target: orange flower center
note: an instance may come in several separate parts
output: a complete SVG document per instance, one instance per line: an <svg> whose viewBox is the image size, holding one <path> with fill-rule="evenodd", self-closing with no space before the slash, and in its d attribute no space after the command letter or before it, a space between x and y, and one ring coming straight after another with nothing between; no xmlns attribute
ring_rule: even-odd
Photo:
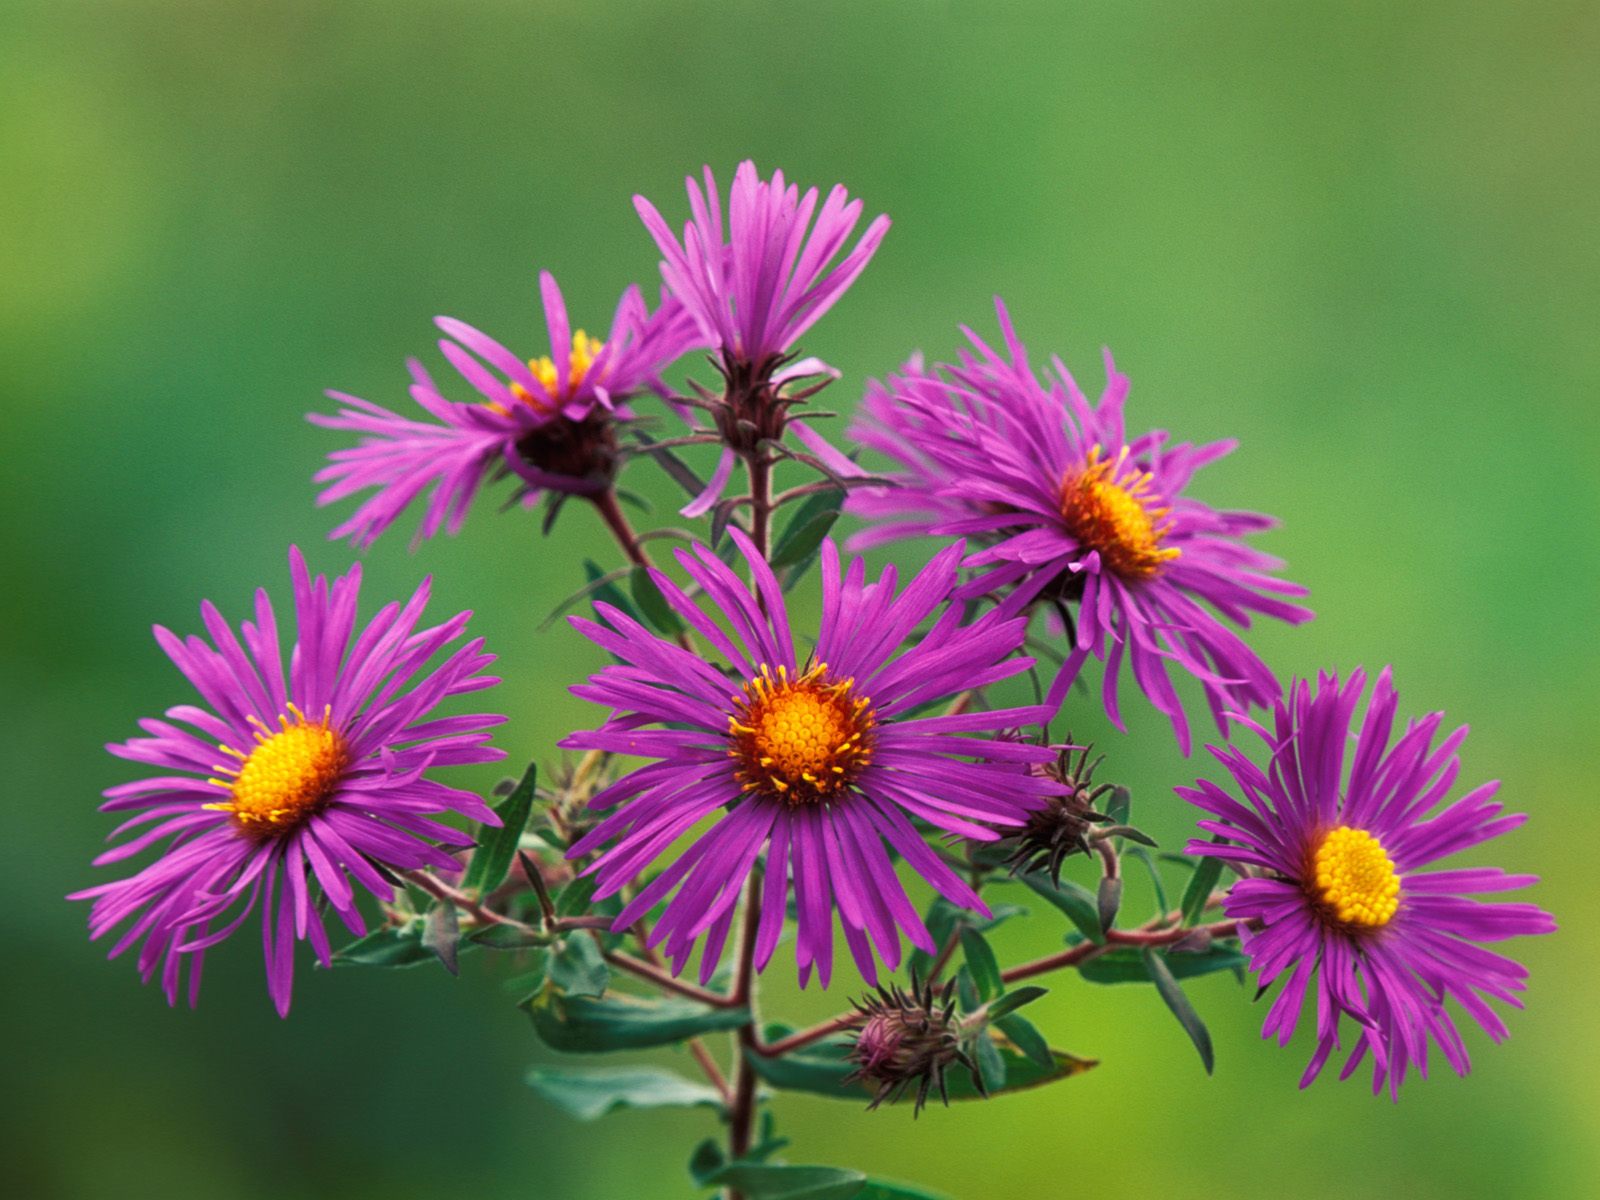
<svg viewBox="0 0 1600 1200"><path fill-rule="evenodd" d="M1341 825L1325 834L1313 852L1311 866L1315 894L1328 914L1343 925L1364 929L1381 928L1393 918L1398 908L1401 881L1393 863L1377 838L1368 831Z"/></svg>
<svg viewBox="0 0 1600 1200"><path fill-rule="evenodd" d="M278 732L258 723L254 746L246 753L225 745L219 748L241 764L237 767L217 766L218 773L232 776L232 780L213 778L209 782L230 789L231 800L204 806L209 810L229 812L240 831L266 836L285 834L319 809L334 790L348 762L348 748L341 734L330 726L328 711L319 722L310 722L293 704L287 706L294 719L280 715Z"/></svg>
<svg viewBox="0 0 1600 1200"><path fill-rule="evenodd" d="M735 711L729 718L730 756L736 762L736 775L746 791L763 794L796 805L816 803L843 790L872 760L873 709L869 698L855 695L853 679L831 680L826 664L819 663L792 679L784 666L774 676L764 664L759 675L745 684L742 695L734 697Z"/></svg>
<svg viewBox="0 0 1600 1200"><path fill-rule="evenodd" d="M559 401L577 390L584 382L595 360L603 349L604 343L588 335L580 328L573 334L569 357L568 384L565 395L559 390L559 374L553 359L547 356L529 360L529 369L549 396ZM509 389L519 400L538 411L543 411L547 406L544 401L536 397L520 384L512 382Z"/></svg>
<svg viewBox="0 0 1600 1200"><path fill-rule="evenodd" d="M1129 466L1125 447L1115 461L1104 459L1100 446L1094 446L1082 469L1068 474L1063 481L1061 507L1066 528L1084 548L1098 552L1103 563L1118 576L1129 581L1154 577L1165 562L1180 556L1180 549L1162 547L1162 539L1171 531L1170 508L1159 506L1159 499L1151 492L1152 475Z"/></svg>

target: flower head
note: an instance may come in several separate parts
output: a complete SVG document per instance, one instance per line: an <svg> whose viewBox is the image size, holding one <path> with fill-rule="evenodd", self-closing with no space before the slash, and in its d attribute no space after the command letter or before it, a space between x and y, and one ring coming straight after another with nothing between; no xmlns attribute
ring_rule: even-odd
<svg viewBox="0 0 1600 1200"><path fill-rule="evenodd" d="M850 200L843 186L834 186L819 209L817 188L803 194L778 171L769 182L760 178L754 162L747 160L738 167L730 194L725 229L718 185L709 167L704 169L704 189L691 176L685 181L692 215L679 240L654 206L642 196L635 196L635 207L665 258L660 267L665 283L692 315L729 372L750 366L769 373L774 362L840 298L869 262L890 225L887 216L878 216L840 262L833 262L850 238L864 208L860 200Z"/></svg>
<svg viewBox="0 0 1600 1200"><path fill-rule="evenodd" d="M914 1086L914 1114L920 1112L935 1089L946 1106L949 1102L946 1072L959 1063L972 1075L976 1086L982 1086L976 1067L962 1045L963 1031L956 1015L955 979L938 989L930 982L913 980L909 991L896 984L879 985L876 994L856 1002L855 1035L846 1056L855 1067L843 1082L864 1081L877 1089L867 1108L874 1109L886 1101L893 1103Z"/></svg>
<svg viewBox="0 0 1600 1200"><path fill-rule="evenodd" d="M336 415L309 414L313 424L365 434L357 446L333 452L315 480L329 485L317 498L321 506L373 488L352 516L331 533L367 547L425 491L430 497L416 540L459 530L474 496L491 469L499 466L522 481L524 504L533 504L544 491L592 496L609 486L616 469L615 423L631 416L621 402L647 389L662 391L660 371L697 342L694 323L682 306L666 298L653 315L634 286L625 291L604 341L571 328L562 294L547 271L539 277L551 348L548 355L525 360L491 337L457 319L439 316L440 350L462 378L483 398L477 404L448 401L425 369L413 359L411 396L432 421L403 417L372 402L339 391L327 394L344 405Z"/></svg>
<svg viewBox="0 0 1600 1200"><path fill-rule="evenodd" d="M96 859L96 866L120 862L159 844L160 856L132 876L86 889L71 898L94 900L89 926L95 939L128 922L110 956L138 947L138 967L147 983L158 971L169 1002L176 1002L187 964L189 1002L197 1000L203 955L258 910L262 919L268 990L281 1015L289 1009L295 940L309 940L324 966L331 958L321 913L324 900L354 934L365 932L356 891L394 899L385 868L456 867L445 847L469 846L471 838L435 819L448 812L495 824L494 814L478 797L424 777L431 768L498 760L486 730L505 719L492 715L429 716L444 698L480 690L499 681L480 673L494 660L472 639L423 676L430 659L464 632L469 613L418 630L430 588L426 581L405 605L390 603L356 634L360 566L332 582L310 576L298 549L289 551L297 634L285 664L274 607L263 589L256 595L255 618L234 631L208 601L201 611L211 642L155 628L157 641L205 702L175 706L161 719L139 722L149 736L107 746L116 756L156 767L164 774L110 788L103 811L134 814L111 835L135 834Z"/></svg>
<svg viewBox="0 0 1600 1200"><path fill-rule="evenodd" d="M851 953L868 981L876 981L874 949L891 970L901 961L900 931L923 949L935 949L891 862L890 851L955 904L983 911L978 895L925 844L913 818L948 833L989 841L1020 824L1058 784L1029 774L1026 765L1054 757L1050 749L1004 738L960 736L996 732L1038 720L1038 707L934 716L917 715L920 709L954 693L1016 675L1033 661L1016 657L1025 622L991 615L964 625L959 607L945 607L925 636L903 651L900 643L946 602L956 582L960 545L942 552L897 595L894 568L869 584L860 559L843 571L831 540L822 547L823 616L813 654L797 656L782 592L770 568L742 535L732 531L755 579L755 593L703 545L678 554L679 563L727 623L717 624L664 574L651 574L669 604L718 653L720 667L650 632L610 605L596 604L603 623L574 618L575 627L618 659L573 692L615 710L599 730L574 734L563 745L655 759L597 794L593 804L614 811L571 848L575 858L599 852L591 865L601 900L630 884L703 820L711 825L630 900L615 922L624 929L665 900L652 935L680 971L703 934L700 975L709 980L718 962L742 886L765 854L756 947L757 968L764 968L777 946L792 886L798 917L797 955L802 983L815 967L825 987L831 977L835 910Z"/></svg>
<svg viewBox="0 0 1600 1200"><path fill-rule="evenodd" d="M1504 815L1493 781L1438 809L1458 774L1464 727L1435 742L1442 713L1409 722L1397 740L1392 735L1398 700L1387 667L1378 678L1352 745L1352 719L1367 682L1363 671L1295 683L1275 704L1271 729L1252 725L1267 747L1268 762L1260 768L1234 747L1210 750L1233 777L1234 791L1206 781L1176 791L1211 816L1198 822L1216 841L1192 841L1188 853L1221 858L1247 874L1226 897L1225 912L1241 922L1241 941L1264 987L1285 977L1262 1034L1288 1044L1309 990L1317 996L1316 1048L1301 1085L1312 1082L1341 1041L1341 1020L1348 1018L1355 1034L1341 1079L1372 1055L1375 1093L1387 1085L1394 1097L1412 1068L1425 1077L1430 1040L1459 1075L1469 1070L1468 1053L1445 1001L1452 1000L1498 1042L1508 1033L1488 998L1519 1007L1526 968L1477 944L1554 930L1550 916L1532 904L1479 902L1468 896L1516 889L1538 881L1492 868L1424 869L1451 854L1488 841L1522 824L1522 815Z"/></svg>
<svg viewBox="0 0 1600 1200"><path fill-rule="evenodd" d="M957 595L998 594L1015 610L1036 603L1053 606L1069 629L1068 650L1048 701L1057 706L1090 655L1104 663L1103 703L1112 721L1122 728L1118 691L1124 658L1145 696L1169 719L1185 754L1191 745L1188 719L1170 677L1172 663L1198 679L1217 724L1226 732L1224 712L1270 703L1278 688L1272 672L1227 623L1246 628L1257 613L1298 624L1313 614L1281 597L1303 595L1305 590L1274 575L1283 564L1245 544L1244 537L1275 524L1263 515L1214 509L1185 493L1196 471L1233 450L1231 441L1200 446L1170 442L1164 430L1128 437L1122 411L1129 384L1106 356L1108 384L1098 403L1090 403L1058 359L1043 380L1036 375L1002 305L998 307L1007 354L993 350L969 330L973 349L956 365L929 371L917 363L869 391L855 437L901 464L896 487L853 489L848 508L874 525L857 543L867 545L915 534L968 537L979 546L965 563L976 573Z"/></svg>

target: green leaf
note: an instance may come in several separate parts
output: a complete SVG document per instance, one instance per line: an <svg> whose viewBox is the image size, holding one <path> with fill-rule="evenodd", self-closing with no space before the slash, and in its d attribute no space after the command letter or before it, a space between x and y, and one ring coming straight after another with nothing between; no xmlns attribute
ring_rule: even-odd
<svg viewBox="0 0 1600 1200"><path fill-rule="evenodd" d="M893 1181L871 1178L860 1192L856 1193L854 1200L950 1200L946 1195L932 1192Z"/></svg>
<svg viewBox="0 0 1600 1200"><path fill-rule="evenodd" d="M1105 938L1099 920L1099 911L1097 899L1082 886L1070 880L1063 879L1058 887L1047 875L1035 872L1019 876L1021 881L1064 913L1089 940L1097 944L1104 944Z"/></svg>
<svg viewBox="0 0 1600 1200"><path fill-rule="evenodd" d="M593 938L580 931L562 940L553 946L547 961L547 977L550 983L570 996L603 996L610 981L610 970Z"/></svg>
<svg viewBox="0 0 1600 1200"><path fill-rule="evenodd" d="M480 841L461 880L461 888L479 896L489 894L505 880L536 797L537 765L531 762L510 795L493 808L501 823L499 827L480 825Z"/></svg>
<svg viewBox="0 0 1600 1200"><path fill-rule="evenodd" d="M675 637L684 630L682 623L653 580L644 566L635 566L630 575L630 589L634 602L645 617L649 625L667 637Z"/></svg>
<svg viewBox="0 0 1600 1200"><path fill-rule="evenodd" d="M593 561L585 559L583 563L586 580L585 585L565 597L541 623L540 629L548 628L560 616L580 601L591 596L611 604L639 620L639 615L625 595L615 587L615 582L629 575L631 567L622 568L608 573L602 571Z"/></svg>
<svg viewBox="0 0 1600 1200"><path fill-rule="evenodd" d="M526 1082L543 1097L578 1119L591 1120L625 1109L650 1109L670 1107L700 1107L723 1108L719 1094L713 1089L661 1068L592 1068L536 1067L527 1073Z"/></svg>
<svg viewBox="0 0 1600 1200"><path fill-rule="evenodd" d="M452 975L459 974L458 951L460 939L459 918L454 905L442 900L436 900L425 916L421 937L422 944L431 952Z"/></svg>
<svg viewBox="0 0 1600 1200"><path fill-rule="evenodd" d="M1078 971L1084 980L1098 984L1151 983L1152 979L1141 951L1136 947L1118 946L1079 964ZM1170 973L1177 979L1189 978L1248 966L1248 959L1233 946L1215 945L1201 953L1176 953L1167 955L1165 961Z"/></svg>
<svg viewBox="0 0 1600 1200"><path fill-rule="evenodd" d="M582 915L589 910L593 894L599 885L594 875L575 877L560 890L555 901L556 916L565 917Z"/></svg>
<svg viewBox="0 0 1600 1200"><path fill-rule="evenodd" d="M1020 905L996 903L991 905L992 917L986 918L978 913L960 907L938 896L929 907L925 917L925 924L935 946L941 948L958 927L967 927L987 933L1011 917L1028 915L1028 910ZM916 948L909 959L909 967L924 979L930 974L935 954Z"/></svg>
<svg viewBox="0 0 1600 1200"><path fill-rule="evenodd" d="M1118 786L1113 789L1110 800L1106 807L1106 811L1110 825L1123 825L1128 822L1131 811L1131 794L1127 788Z"/></svg>
<svg viewBox="0 0 1600 1200"><path fill-rule="evenodd" d="M1188 1000L1167 964L1165 957L1154 947L1145 947L1143 957L1148 972L1162 998L1189 1036L1199 1054L1207 1074L1212 1074L1214 1067L1214 1054L1208 1030Z"/></svg>
<svg viewBox="0 0 1600 1200"><path fill-rule="evenodd" d="M705 490L706 484L671 448L655 448L654 440L644 433L635 429L634 436L663 469L690 497L697 497Z"/></svg>
<svg viewBox="0 0 1600 1200"><path fill-rule="evenodd" d="M701 1034L737 1028L750 1022L747 1008L716 1008L681 999L641 1000L616 993L606 997L568 996L549 984L524 1003L539 1037L553 1049L574 1053L593 1053L667 1045Z"/></svg>
<svg viewBox="0 0 1600 1200"><path fill-rule="evenodd" d="M516 950L549 945L551 939L549 935L507 924L490 924L476 930L466 938L470 943L494 950Z"/></svg>
<svg viewBox="0 0 1600 1200"><path fill-rule="evenodd" d="M993 951L979 932L969 927L963 927L960 935L962 947L966 962L971 971L980 1001L995 1000L1004 990L1000 970Z"/></svg>
<svg viewBox="0 0 1600 1200"><path fill-rule="evenodd" d="M775 542L769 561L774 571L798 564L815 552L838 518L845 494L839 490L834 489L814 494L799 507Z"/></svg>
<svg viewBox="0 0 1600 1200"><path fill-rule="evenodd" d="M988 1019L992 1022L998 1023L1000 1019L1048 993L1046 988L1029 985L1006 993L988 1004L985 1010Z"/></svg>
<svg viewBox="0 0 1600 1200"><path fill-rule="evenodd" d="M995 1024L1030 1061L1048 1069L1054 1065L1053 1053L1044 1038L1033 1024L1019 1013L1011 1013L996 1020Z"/></svg>
<svg viewBox="0 0 1600 1200"><path fill-rule="evenodd" d="M341 948L333 956L333 964L390 967L410 967L435 960L435 955L422 941L420 925L414 922L404 927L385 927Z"/></svg>
<svg viewBox="0 0 1600 1200"><path fill-rule="evenodd" d="M987 1036L979 1036L976 1041L975 1055L980 1078L984 1091L992 1095L1004 1090L1007 1074L1006 1065L994 1040Z"/></svg>
<svg viewBox="0 0 1600 1200"><path fill-rule="evenodd" d="M726 1166L714 1174L706 1184L724 1186L739 1191L750 1200L849 1200L860 1195L868 1179L860 1172L842 1168L819 1166L797 1166L740 1162Z"/></svg>
<svg viewBox="0 0 1600 1200"><path fill-rule="evenodd" d="M1205 909L1206 904L1221 875L1223 860L1213 857L1203 857L1199 861L1185 888L1181 903L1184 925L1192 925L1197 923Z"/></svg>
<svg viewBox="0 0 1600 1200"><path fill-rule="evenodd" d="M1005 1084L1002 1091L1006 1094L1042 1086L1083 1073L1097 1066L1097 1061L1078 1057L1059 1050L1050 1049L1048 1065L1029 1056L1001 1032L990 1030L987 1036L993 1040L1005 1068ZM947 1073L949 1095L952 1102L982 1098L966 1071L958 1068Z"/></svg>
<svg viewBox="0 0 1600 1200"><path fill-rule="evenodd" d="M1153 856L1142 846L1133 846L1126 851L1129 855L1136 858L1143 864L1151 879L1156 899L1158 915L1164 915L1170 911L1170 905L1162 878Z"/></svg>

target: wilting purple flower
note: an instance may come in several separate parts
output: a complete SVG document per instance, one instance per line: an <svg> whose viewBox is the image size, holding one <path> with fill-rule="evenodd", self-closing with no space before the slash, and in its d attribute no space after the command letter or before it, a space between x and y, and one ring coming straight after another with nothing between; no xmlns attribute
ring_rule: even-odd
<svg viewBox="0 0 1600 1200"><path fill-rule="evenodd" d="M1275 705L1271 730L1248 723L1267 745L1268 761L1263 770L1234 747L1210 749L1232 776L1236 794L1205 780L1177 792L1212 816L1198 824L1221 841L1192 841L1187 852L1221 859L1250 873L1228 894L1224 911L1241 922L1241 940L1263 985L1288 977L1268 1016L1262 1035L1288 1044L1315 976L1317 1046L1300 1086L1312 1082L1340 1041L1341 1018L1354 1022L1354 1041L1339 1077L1348 1077L1371 1052L1375 1094L1387 1084L1394 1097L1412 1066L1425 1078L1430 1040L1459 1075L1469 1070L1468 1052L1444 1001L1453 1000L1497 1042L1508 1034L1489 997L1519 1008L1527 969L1476 944L1555 930L1551 916L1529 903L1482 903L1467 896L1515 889L1537 882L1537 877L1481 867L1424 872L1421 868L1522 825L1524 815L1503 815L1492 781L1435 812L1456 779L1465 726L1433 745L1443 713L1408 722L1399 739L1391 741L1398 699L1387 668L1378 677L1345 770L1353 716L1366 684L1365 672L1320 675L1316 687L1300 680Z"/></svg>
<svg viewBox="0 0 1600 1200"><path fill-rule="evenodd" d="M167 709L169 721L142 720L147 736L107 747L119 757L154 766L166 773L107 789L104 811L135 814L111 835L138 833L94 861L110 865L162 844L160 856L133 876L77 892L71 899L94 899L89 928L95 939L128 922L111 951L112 958L138 945L138 967L147 983L158 971L169 1002L176 1002L186 963L190 1005L197 1000L204 951L227 937L260 908L269 994L281 1015L289 1010L295 940L308 940L325 967L331 958L320 911L323 899L355 935L365 932L355 885L387 901L394 892L378 864L397 869L457 866L443 848L469 845L472 838L433 818L451 812L494 825L499 821L479 797L423 777L431 768L498 760L486 730L505 721L493 715L429 716L442 699L492 686L499 680L479 673L493 661L476 638L419 677L436 653L463 633L470 613L461 613L440 625L417 629L430 592L426 581L404 606L392 602L356 633L360 566L333 581L310 577L298 549L289 551L297 632L285 666L274 609L264 589L256 593L255 621L241 624L242 641L208 601L200 609L212 644L156 627L155 638L205 702Z"/></svg>
<svg viewBox="0 0 1600 1200"><path fill-rule="evenodd" d="M1243 543L1244 536L1274 526L1273 519L1249 512L1219 511L1183 493L1197 470L1229 453L1236 443L1169 443L1165 430L1128 437L1122 411L1129 384L1106 355L1108 383L1098 403L1089 402L1058 358L1042 382L1036 375L1002 305L997 304L1008 356L1002 356L967 329L973 348L957 365L926 371L916 363L869 392L854 437L901 464L897 488L853 490L848 509L874 524L857 542L864 546L913 534L968 537L980 545L964 565L977 571L957 597L999 594L1013 610L1040 601L1075 619L1068 652L1048 698L1054 708L1091 654L1104 663L1103 702L1109 717L1122 728L1117 688L1125 656L1145 696L1170 719L1184 753L1190 749L1189 723L1167 670L1173 663L1198 679L1217 723L1226 732L1225 712L1270 703L1279 688L1272 672L1224 620L1246 628L1257 613L1298 624L1312 612L1278 597L1303 595L1306 590L1272 575L1283 564Z"/></svg>
<svg viewBox="0 0 1600 1200"><path fill-rule="evenodd" d="M835 908L855 962L869 982L877 977L872 947L892 971L901 960L900 929L919 948L936 949L890 862L891 850L951 902L984 912L980 898L922 841L912 817L949 833L987 841L1020 824L1057 784L1026 773L1026 764L1050 759L1052 750L1014 740L959 735L996 732L1040 719L1039 707L921 716L918 710L956 692L1002 680L1028 668L1032 660L1015 657L1025 622L992 614L963 626L960 607L945 607L925 636L903 651L900 644L950 596L963 548L956 544L938 555L897 597L894 568L869 585L860 559L843 574L831 540L822 549L823 614L814 653L797 656L782 592L771 570L743 536L731 530L755 577L755 595L705 546L678 553L679 563L726 621L726 629L709 618L666 575L651 576L686 625L704 638L734 675L650 631L609 605L595 605L605 624L574 618L576 628L623 663L602 669L574 694L615 709L600 730L573 734L562 745L656 759L595 796L594 807L617 809L571 848L576 858L605 848L591 866L601 899L627 886L704 818L713 824L626 904L614 925L623 929L666 900L652 934L680 972L703 933L700 978L709 980L721 955L742 886L765 851L755 962L764 969L779 942L791 883L798 913L797 957L802 985L815 967L824 987L831 978Z"/></svg>
<svg viewBox="0 0 1600 1200"><path fill-rule="evenodd" d="M441 351L465 381L483 397L482 403L459 403L446 399L425 369L412 359L410 395L433 421L403 417L372 402L339 391L327 394L345 405L336 415L309 414L313 424L365 434L357 446L330 454L331 465L316 473L316 481L330 484L317 498L321 506L372 488L374 492L330 536L369 546L419 494L430 493L417 542L445 529L457 533L484 478L497 464L523 481L525 505L535 503L543 491L592 496L608 487L615 472L615 423L632 415L620 403L648 388L665 394L659 372L697 343L694 321L680 304L668 299L651 315L636 286L625 290L604 342L570 329L565 303L553 277L546 271L539 279L550 340L550 355L526 361L486 334L454 318L437 317Z"/></svg>
<svg viewBox="0 0 1600 1200"><path fill-rule="evenodd" d="M766 364L783 354L841 297L869 262L890 225L887 215L877 217L841 261L832 263L848 241L864 209L861 200L850 200L844 187L836 184L818 210L818 190L812 187L804 195L777 170L769 182L761 179L752 160L739 165L730 194L725 230L717 183L709 167L704 168L704 190L691 176L686 180L691 216L680 241L654 206L642 196L635 196L635 207L663 254L662 277L671 291L693 315L705 337L729 366Z"/></svg>

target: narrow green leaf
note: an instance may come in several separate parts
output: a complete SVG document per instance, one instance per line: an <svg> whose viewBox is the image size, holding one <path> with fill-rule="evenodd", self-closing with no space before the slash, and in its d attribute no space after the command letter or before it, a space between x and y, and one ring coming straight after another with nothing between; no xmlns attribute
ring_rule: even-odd
<svg viewBox="0 0 1600 1200"><path fill-rule="evenodd" d="M587 597L592 596L610 603L637 619L638 615L625 595L615 587L615 582L630 575L631 567L622 568L608 573L603 571L592 561L587 559L582 563L587 581L584 585L558 603L541 623L540 629L547 628L566 611Z"/></svg>
<svg viewBox="0 0 1600 1200"><path fill-rule="evenodd" d="M341 948L333 956L333 964L390 967L410 967L435 960L435 954L422 943L420 924L413 923L404 927L385 927Z"/></svg>
<svg viewBox="0 0 1600 1200"><path fill-rule="evenodd" d="M719 1094L713 1089L661 1068L593 1068L535 1067L527 1073L526 1082L543 1097L578 1119L591 1120L625 1109L650 1109L670 1107L700 1107L723 1108Z"/></svg>
<svg viewBox="0 0 1600 1200"><path fill-rule="evenodd" d="M655 448L652 438L635 429L634 436L641 444L644 450L654 458L668 476L674 480L691 498L699 496L705 489L706 483L670 448Z"/></svg>
<svg viewBox="0 0 1600 1200"><path fill-rule="evenodd" d="M1015 989L995 999L986 1005L985 1011L989 1020L994 1023L998 1023L1000 1019L1048 993L1046 988L1031 985Z"/></svg>
<svg viewBox="0 0 1600 1200"><path fill-rule="evenodd" d="M1018 905L997 903L991 904L992 917L986 918L975 912L957 906L941 897L936 897L927 910L924 920L934 945L940 949L957 928L968 926L980 932L987 933L1012 917L1028 915L1028 909ZM916 948L909 959L909 966L921 978L928 978L936 954Z"/></svg>
<svg viewBox="0 0 1600 1200"><path fill-rule="evenodd" d="M1054 1065L1054 1056L1046 1041L1034 1025L1019 1013L1012 1012L998 1019L995 1024L1029 1060L1040 1066L1048 1069Z"/></svg>
<svg viewBox="0 0 1600 1200"><path fill-rule="evenodd" d="M452 975L459 974L458 951L460 939L459 919L455 906L442 900L436 900L425 916L421 937L422 944L431 952Z"/></svg>
<svg viewBox="0 0 1600 1200"><path fill-rule="evenodd" d="M570 996L603 996L610 981L610 970L593 938L583 932L579 932L558 941L552 948L547 963L547 977L550 983Z"/></svg>
<svg viewBox="0 0 1600 1200"><path fill-rule="evenodd" d="M723 1168L707 1182L739 1191L750 1200L851 1200L861 1193L867 1182L866 1176L858 1171L824 1166L795 1166L760 1163L734 1163Z"/></svg>
<svg viewBox="0 0 1600 1200"><path fill-rule="evenodd" d="M544 946L550 943L550 937L537 931L525 930L514 925L492 924L481 927L468 936L467 940L473 944L494 950L516 950Z"/></svg>
<svg viewBox="0 0 1600 1200"><path fill-rule="evenodd" d="M1160 995L1189 1036L1199 1054L1207 1075L1212 1074L1214 1067L1214 1056L1209 1032L1168 967L1165 957L1154 947L1146 947L1143 952L1146 968Z"/></svg>
<svg viewBox="0 0 1600 1200"><path fill-rule="evenodd" d="M1164 884L1155 860L1148 850L1141 846L1135 846L1127 849L1127 854L1141 862L1150 876L1157 903L1157 914L1164 916L1171 908Z"/></svg>
<svg viewBox="0 0 1600 1200"><path fill-rule="evenodd" d="M480 825L480 841L461 880L462 889L481 896L490 893L504 881L515 856L519 841L532 809L536 793L537 763L530 763L511 794L492 809L501 822L499 827Z"/></svg>
<svg viewBox="0 0 1600 1200"><path fill-rule="evenodd" d="M1204 857L1199 859L1185 889L1181 902L1184 925L1192 925L1197 923L1204 911L1207 902L1220 877L1223 863L1220 858Z"/></svg>
<svg viewBox="0 0 1600 1200"><path fill-rule="evenodd" d="M712 1181L726 1165L726 1156L719 1143L714 1139L705 1139L697 1145L688 1163L688 1171L695 1185L702 1188L712 1186Z"/></svg>
<svg viewBox="0 0 1600 1200"><path fill-rule="evenodd" d="M1105 938L1099 919L1099 907L1096 898L1080 885L1070 880L1063 879L1058 887L1047 875L1035 871L1018 877L1021 881L1064 913L1073 924L1091 941L1103 945Z"/></svg>
<svg viewBox="0 0 1600 1200"><path fill-rule="evenodd" d="M1131 811L1131 793L1126 787L1114 787L1111 798L1105 809L1111 825L1122 825L1128 822Z"/></svg>
<svg viewBox="0 0 1600 1200"><path fill-rule="evenodd" d="M987 1036L979 1036L976 1042L976 1061L983 1090L992 1095L1000 1092L1004 1089L1007 1075L1006 1065L994 1040Z"/></svg>
<svg viewBox="0 0 1600 1200"><path fill-rule="evenodd" d="M897 1182L871 1178L863 1189L856 1194L854 1200L951 1200L948 1196Z"/></svg>
<svg viewBox="0 0 1600 1200"><path fill-rule="evenodd" d="M607 997L569 996L549 984L524 1004L541 1039L553 1049L574 1053L591 1053L643 1048L675 1043L692 1036L737 1028L750 1022L747 1008L715 1008L687 1000L669 999L646 1001L615 993Z"/></svg>
<svg viewBox="0 0 1600 1200"><path fill-rule="evenodd" d="M1151 983L1152 979L1146 967L1143 954L1136 947L1118 946L1079 964L1078 970L1083 979L1096 984ZM1226 970L1236 970L1249 964L1246 956L1232 946L1215 945L1201 953L1170 953L1164 958L1170 973L1177 979L1196 977Z"/></svg>
<svg viewBox="0 0 1600 1200"><path fill-rule="evenodd" d="M838 490L830 490L810 496L797 510L775 542L769 561L774 570L796 565L816 551L838 518L845 494Z"/></svg>
<svg viewBox="0 0 1600 1200"><path fill-rule="evenodd" d="M981 1005L976 984L969 966L963 964L956 975L956 989L959 1009L963 1013L971 1013Z"/></svg>
<svg viewBox="0 0 1600 1200"><path fill-rule="evenodd" d="M963 927L960 935L961 943L966 962L971 971L980 1001L990 1001L1000 996L1004 989L999 966L993 951L988 945L982 934L969 927Z"/></svg>
<svg viewBox="0 0 1600 1200"><path fill-rule="evenodd" d="M650 626L665 636L674 637L684 630L682 623L653 580L644 566L635 566L630 575L630 589L633 600Z"/></svg>
<svg viewBox="0 0 1600 1200"><path fill-rule="evenodd" d="M598 888L598 883L594 876L578 876L565 885L558 894L555 901L555 909L557 916L565 917L581 915L588 911L594 891Z"/></svg>

